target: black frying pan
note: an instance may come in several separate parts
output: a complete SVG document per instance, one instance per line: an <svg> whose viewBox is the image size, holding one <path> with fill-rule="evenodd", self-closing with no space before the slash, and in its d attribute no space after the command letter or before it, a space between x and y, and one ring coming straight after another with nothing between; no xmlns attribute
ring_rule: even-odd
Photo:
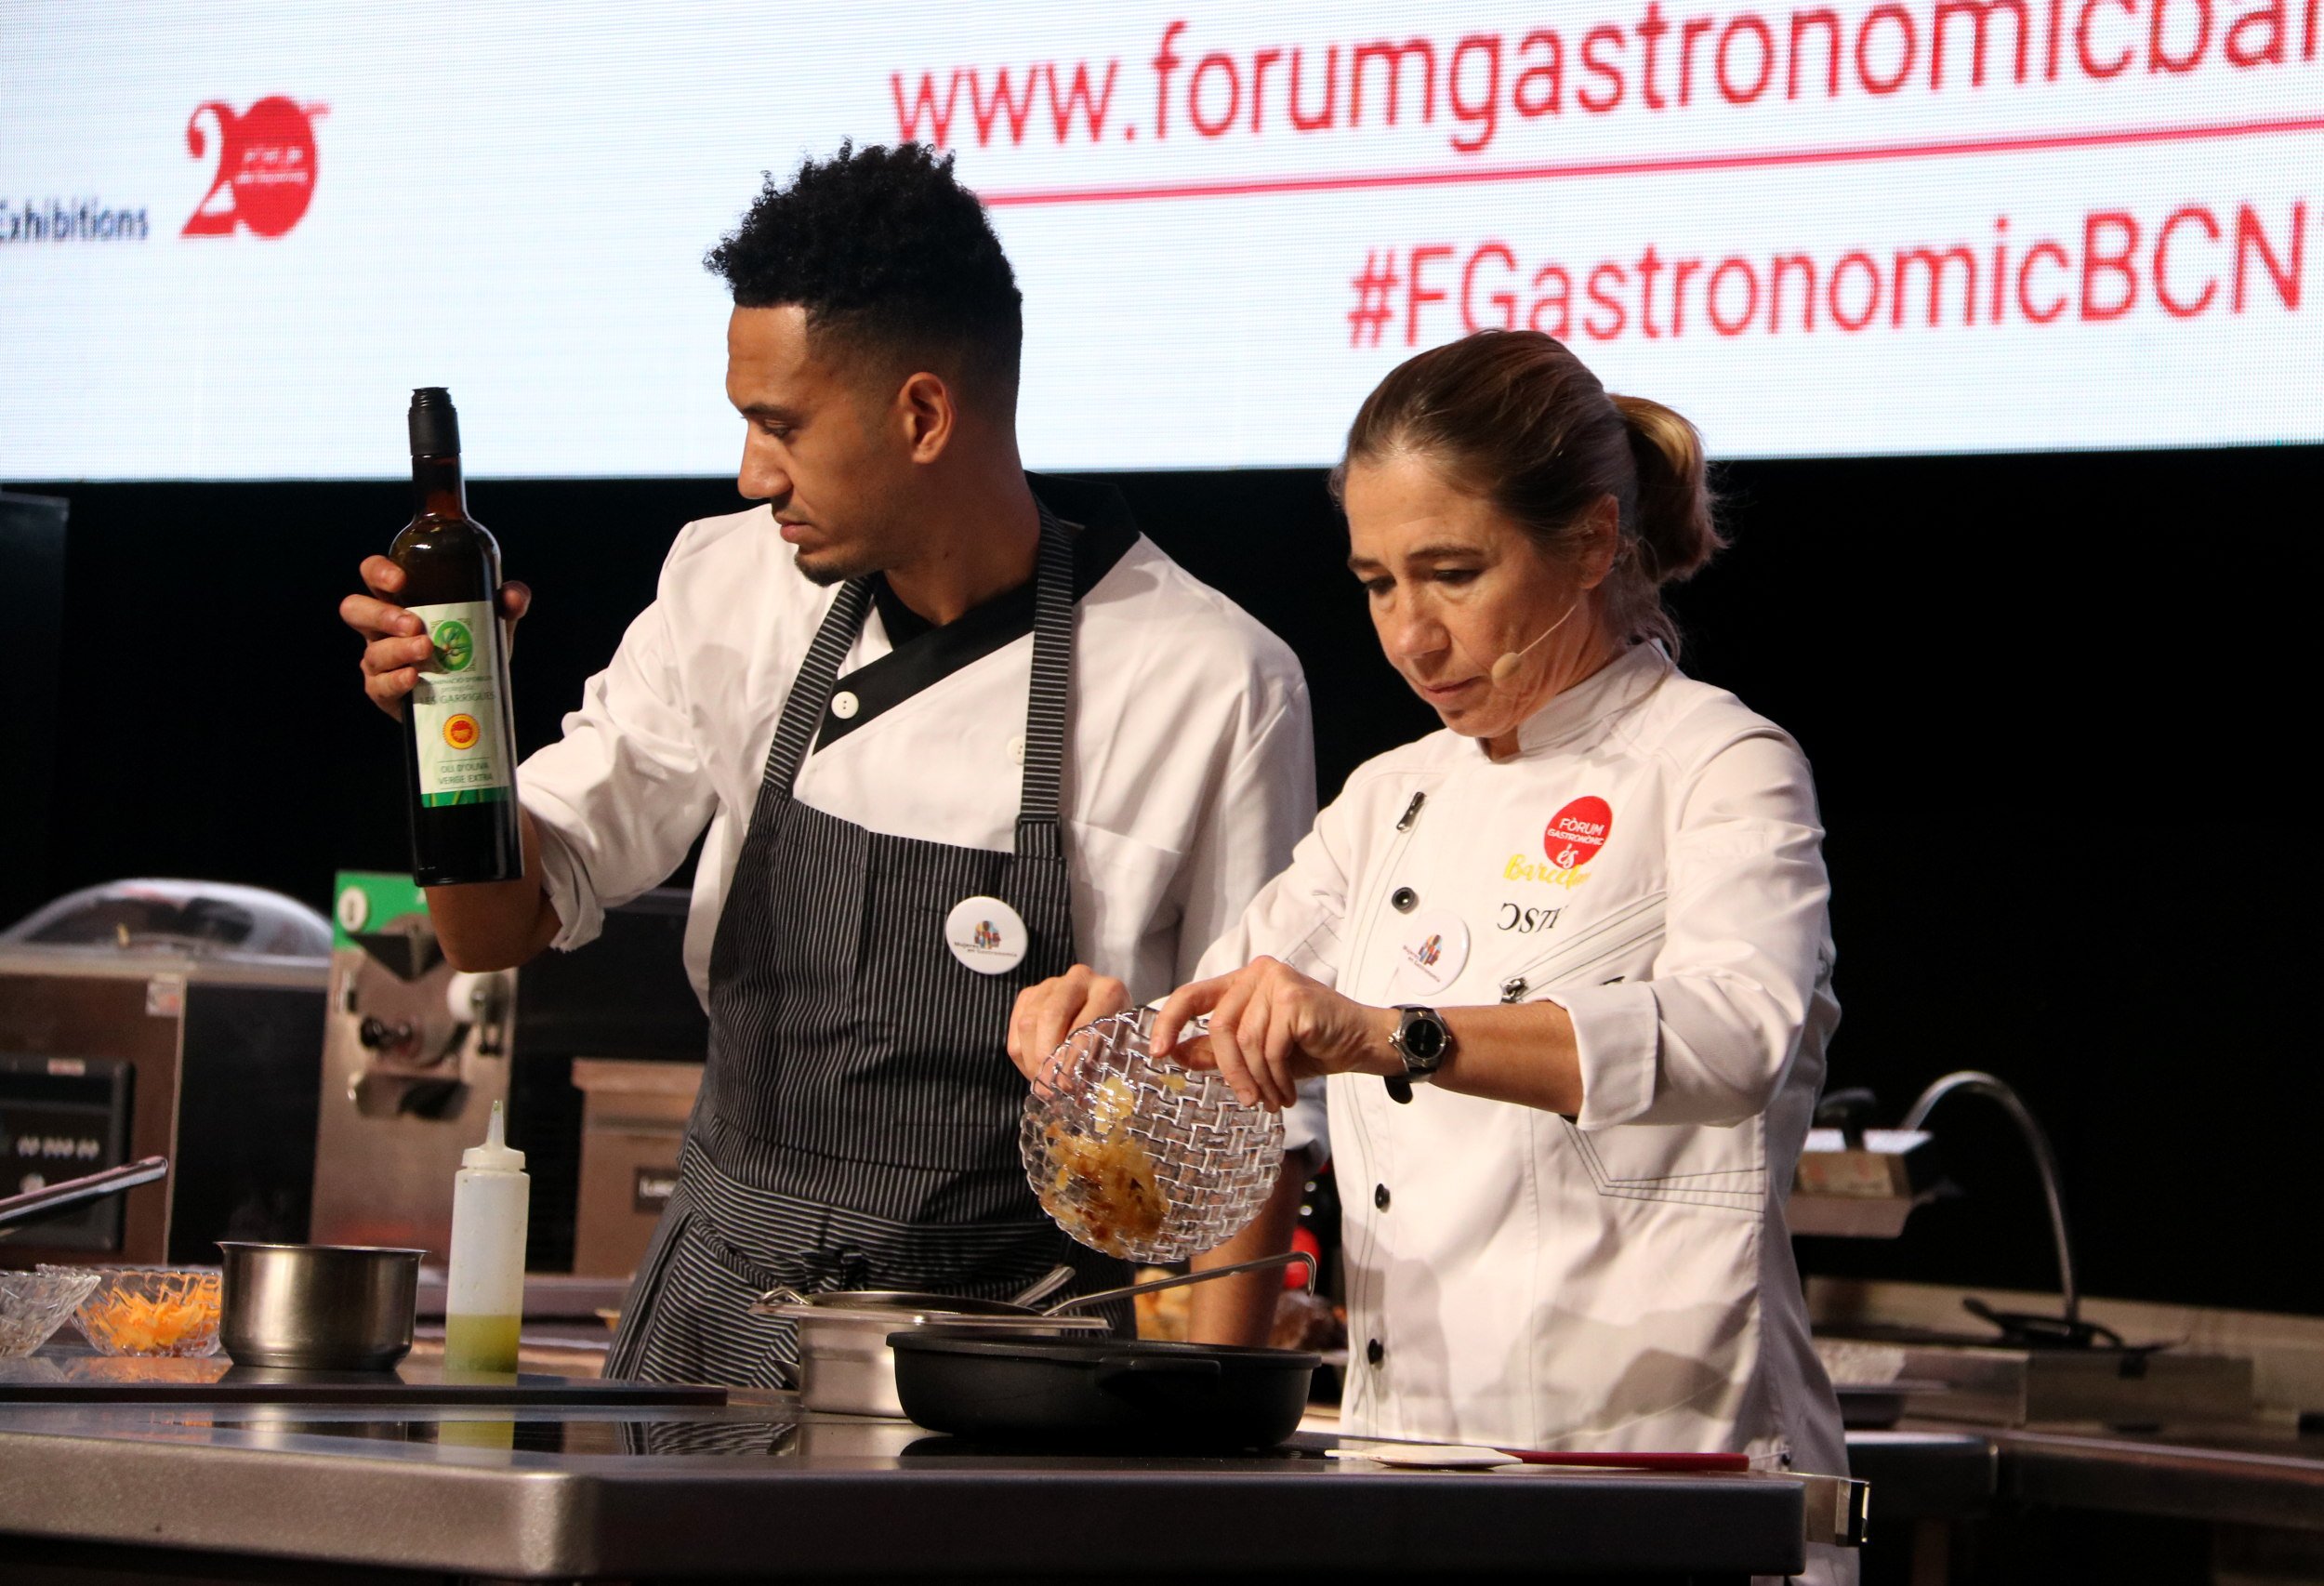
<svg viewBox="0 0 2324 1586"><path fill-rule="evenodd" d="M1156 1341L993 1338L989 1334L933 1326L891 1334L899 1399L906 1416L924 1428L978 1441L1214 1453L1271 1447L1287 1439L1299 1426L1319 1355L1305 1352Z"/></svg>

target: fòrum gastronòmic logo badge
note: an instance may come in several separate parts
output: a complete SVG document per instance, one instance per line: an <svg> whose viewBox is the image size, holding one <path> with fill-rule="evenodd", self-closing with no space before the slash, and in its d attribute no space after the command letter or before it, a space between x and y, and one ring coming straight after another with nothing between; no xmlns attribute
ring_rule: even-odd
<svg viewBox="0 0 2324 1586"><path fill-rule="evenodd" d="M1521 852L1511 856L1504 869L1504 879L1536 881L1573 891L1588 879L1584 867L1602 852L1610 834L1612 817L1609 803L1600 797L1586 796L1571 800L1553 814L1543 830L1541 860Z"/></svg>

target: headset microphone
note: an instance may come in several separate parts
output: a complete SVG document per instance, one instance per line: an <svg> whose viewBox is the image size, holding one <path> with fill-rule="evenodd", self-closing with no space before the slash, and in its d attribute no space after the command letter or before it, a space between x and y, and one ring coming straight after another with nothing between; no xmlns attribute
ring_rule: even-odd
<svg viewBox="0 0 2324 1586"><path fill-rule="evenodd" d="M1533 641L1520 650L1504 653L1489 668L1489 681L1495 689L1507 689L1515 676L1524 656L1565 625L1583 602L1578 598L1565 613Z"/></svg>

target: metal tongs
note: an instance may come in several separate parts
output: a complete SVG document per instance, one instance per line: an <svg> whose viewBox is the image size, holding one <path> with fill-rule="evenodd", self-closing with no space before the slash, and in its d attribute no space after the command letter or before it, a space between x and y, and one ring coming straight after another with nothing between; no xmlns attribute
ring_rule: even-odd
<svg viewBox="0 0 2324 1586"><path fill-rule="evenodd" d="M1237 1274L1283 1267L1294 1262L1303 1262L1307 1269L1307 1284L1312 1292L1318 1278L1317 1264L1312 1255L1301 1249L1286 1253L1104 1290L1072 1298L1046 1308L1041 1314L1050 1316L1090 1304L1194 1284Z"/></svg>
<svg viewBox="0 0 2324 1586"><path fill-rule="evenodd" d="M1072 1267L1061 1265L1003 1303L1022 1310L1029 1316L1058 1316L1085 1306L1244 1273L1282 1267L1297 1262L1306 1264L1308 1286L1312 1291L1319 1277L1316 1261L1307 1251L1296 1250L1261 1259L1094 1292L1068 1299L1044 1308L1036 1303L1073 1276ZM812 1304L812 1297L791 1288L779 1288L763 1292L751 1306L753 1315L779 1314L776 1307Z"/></svg>
<svg viewBox="0 0 2324 1586"><path fill-rule="evenodd" d="M159 1156L149 1157L7 1197L0 1197L0 1237L5 1237L17 1223L85 1202L100 1198L166 1177L169 1159Z"/></svg>

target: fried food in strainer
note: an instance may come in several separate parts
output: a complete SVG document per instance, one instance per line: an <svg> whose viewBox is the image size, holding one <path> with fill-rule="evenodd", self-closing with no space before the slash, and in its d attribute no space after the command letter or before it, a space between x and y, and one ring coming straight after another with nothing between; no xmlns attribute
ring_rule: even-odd
<svg viewBox="0 0 2324 1586"><path fill-rule="evenodd" d="M1111 1255L1145 1262L1174 1262L1221 1243L1251 1221L1273 1188L1281 1168L1284 1131L1280 1115L1238 1102L1222 1077L1152 1056L1145 1044L1148 1013L1114 1015L1076 1031L1053 1054L1029 1094L1019 1138L1029 1183L1045 1209L1075 1239Z"/></svg>

